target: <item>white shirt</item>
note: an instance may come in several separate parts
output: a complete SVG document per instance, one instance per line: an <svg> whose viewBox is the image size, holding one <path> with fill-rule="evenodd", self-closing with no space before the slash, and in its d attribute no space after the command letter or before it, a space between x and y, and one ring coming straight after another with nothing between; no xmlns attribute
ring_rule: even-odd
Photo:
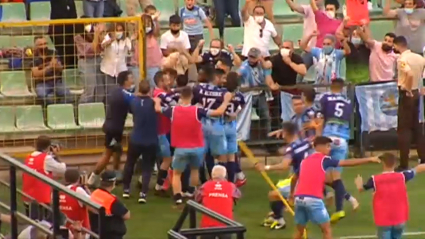
<svg viewBox="0 0 425 239"><path fill-rule="evenodd" d="M160 46L161 49L166 49L169 47L184 47L184 49L190 49L191 47L188 34L186 32L182 31L179 32L179 36L177 37L173 36L170 30L169 30L167 31L161 35Z"/></svg>
<svg viewBox="0 0 425 239"><path fill-rule="evenodd" d="M90 199L90 195L81 187L79 187L81 186L77 187L75 192L88 199ZM85 205L79 201L78 202L81 207L82 207ZM70 189L71 189L72 186L75 186L73 185L68 185L67 188Z"/></svg>
<svg viewBox="0 0 425 239"><path fill-rule="evenodd" d="M127 55L131 48L131 42L129 38L124 38L126 39L118 41L116 40L114 41L108 46L104 49L104 55L102 59L101 64L100 70L104 73L111 76L115 77L121 72L128 70L126 62ZM102 44L110 40L109 34L108 36L107 34L102 42Z"/></svg>
<svg viewBox="0 0 425 239"><path fill-rule="evenodd" d="M65 163L56 161L52 155L48 154L47 155L45 158L44 165L44 170L46 174L50 173L50 172L54 174L55 175L61 175L65 173L66 169L66 165ZM43 152L35 151L30 155L33 157L35 157L41 154Z"/></svg>
<svg viewBox="0 0 425 239"><path fill-rule="evenodd" d="M269 49L269 44L272 39L277 36L277 32L274 26L268 19L264 19L265 25L263 29L260 26L251 15L245 23L244 21L244 42L242 52L242 56L247 56L250 49L253 47L260 49L264 57L270 56ZM260 33L261 29L262 29L262 37L260 37Z"/></svg>

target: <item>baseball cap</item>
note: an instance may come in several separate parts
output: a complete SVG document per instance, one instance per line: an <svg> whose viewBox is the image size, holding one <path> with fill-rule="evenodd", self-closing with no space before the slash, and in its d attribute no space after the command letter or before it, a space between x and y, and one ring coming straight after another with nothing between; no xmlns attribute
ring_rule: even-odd
<svg viewBox="0 0 425 239"><path fill-rule="evenodd" d="M111 182L116 181L116 174L115 172L110 170L108 170L104 171L101 175L101 181L106 182Z"/></svg>
<svg viewBox="0 0 425 239"><path fill-rule="evenodd" d="M254 47L250 49L248 53L248 57L257 58L261 56L261 52L258 48Z"/></svg>

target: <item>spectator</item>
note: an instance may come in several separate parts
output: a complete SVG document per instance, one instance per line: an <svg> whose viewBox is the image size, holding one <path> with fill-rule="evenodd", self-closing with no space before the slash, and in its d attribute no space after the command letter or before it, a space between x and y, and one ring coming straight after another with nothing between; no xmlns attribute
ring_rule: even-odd
<svg viewBox="0 0 425 239"><path fill-rule="evenodd" d="M388 17L397 19L395 34L398 36L402 36L406 37L410 47L411 51L422 55L422 51L425 44L425 9L416 9L416 5L419 0L404 0L404 8L391 10L391 1L387 1L383 10L383 14Z"/></svg>
<svg viewBox="0 0 425 239"><path fill-rule="evenodd" d="M195 50L192 54L192 61L201 65L201 66L206 65L216 66L220 61L227 65L239 67L241 64L241 60L239 56L235 51L232 45L228 45L228 51L224 49L223 42L218 39L214 39L210 41L210 46L209 50L200 55L199 54L205 42L204 40L201 40Z"/></svg>
<svg viewBox="0 0 425 239"><path fill-rule="evenodd" d="M104 8L103 17L117 17L121 16L122 12L123 12L120 7L117 3L117 0L104 0Z"/></svg>
<svg viewBox="0 0 425 239"><path fill-rule="evenodd" d="M83 0L83 9L84 15L90 18L99 18L103 17L104 11L104 0Z"/></svg>
<svg viewBox="0 0 425 239"><path fill-rule="evenodd" d="M146 65L146 80L148 80L151 87L153 88L155 85L153 79L154 75L160 70L162 58L162 53L159 46L158 39L160 32L160 25L158 21L158 17L146 14L142 16L142 18L145 25L145 33L146 55L145 59ZM133 46L134 44L134 53L131 62L132 67L131 68L135 81L135 85L136 87L135 92L139 91L138 90L138 85L140 77L139 54L139 44L138 40L135 40ZM136 33L138 39L141 39L140 33ZM155 7L149 4L150 9Z"/></svg>
<svg viewBox="0 0 425 239"><path fill-rule="evenodd" d="M85 205L80 202L75 198L63 193L61 193L59 197L59 203L61 212L69 219L73 221L80 222L82 226L87 229L90 229L90 224L88 215L88 211ZM65 172L65 180L67 188L79 194L83 197L90 198L89 191L82 186L86 182L82 182L80 172L76 169L67 169ZM67 222L66 227L74 234L82 232L77 229L79 228L74 228L71 223Z"/></svg>
<svg viewBox="0 0 425 239"><path fill-rule="evenodd" d="M380 81L390 81L395 79L395 68L398 55L393 52L394 41L395 37L396 37L394 33L389 33L385 34L383 42L379 42L371 38L371 36L361 29L358 30L359 35L368 48L371 50L369 61L370 82L371 81L375 82Z"/></svg>
<svg viewBox="0 0 425 239"><path fill-rule="evenodd" d="M281 86L291 86L296 85L297 75L306 76L307 70L302 58L302 57L294 52L294 45L292 41L284 41L280 49L279 53L271 57L272 69L272 80ZM287 105L283 111L279 105L279 99L274 102L277 106L273 112L277 119L279 119L278 115L280 115L278 111L287 112L291 112L285 109L292 109L291 105L291 101L292 95L297 93L296 90L289 90L287 89L282 92L280 97L281 105ZM284 121L289 120L292 114L286 114L281 117Z"/></svg>
<svg viewBox="0 0 425 239"><path fill-rule="evenodd" d="M136 9L138 9L139 5L146 13L146 9L150 6L154 6L151 4L153 4L152 0L126 0L125 3L126 3L127 13L128 16L135 16L136 14Z"/></svg>
<svg viewBox="0 0 425 239"><path fill-rule="evenodd" d="M214 34L212 25L202 8L196 5L196 0L185 0L185 7L180 8L179 13L180 17L183 22L183 30L188 34L191 47L189 52L192 53L198 45L200 40L204 39L203 32L203 22L207 27L211 38L214 38Z"/></svg>
<svg viewBox="0 0 425 239"><path fill-rule="evenodd" d="M47 40L42 36L35 36L34 40L35 44L35 52L33 61L31 69L32 77L34 81L35 88L36 92L38 98L43 101L44 105L55 103L63 103L69 101L70 91L66 87L62 80L62 74L63 66L59 59L54 50L48 49L47 44Z"/></svg>
<svg viewBox="0 0 425 239"><path fill-rule="evenodd" d="M273 9L274 0L254 0L248 2L248 10L249 12L253 12L253 11L256 6L260 6L264 8L267 17L273 24L277 24L276 23L274 18Z"/></svg>
<svg viewBox="0 0 425 239"><path fill-rule="evenodd" d="M226 180L226 168L221 165L217 165L213 167L211 175L212 179L203 184L196 193L195 199L207 208L226 217L226 218L233 219L233 208L235 201L241 198L241 193L234 184ZM225 225L207 216L203 215L200 224L202 228L217 227L221 227ZM202 236L201 239L213 239L218 237L220 239L227 239L231 238L231 235L226 234L224 235Z"/></svg>
<svg viewBox="0 0 425 239"><path fill-rule="evenodd" d="M38 228L34 226L30 225L31 226L27 226L24 230L22 230L18 237L18 239L48 239L52 238ZM83 234L79 232L81 228L81 223L79 222L74 222L73 224L73 228L78 228L78 230L74 230L74 232L70 232L66 229L61 227L59 237L61 238L76 239L84 239L87 237ZM47 231L51 231L53 230L53 226L51 222L44 220L43 220L38 223L39 226L44 227ZM5 236L7 237L4 238L12 239L13 238Z"/></svg>
<svg viewBox="0 0 425 239"><path fill-rule="evenodd" d="M336 12L340 6L338 0L325 0L325 11L322 11L317 4L315 0L311 0L310 3L312 9L315 15L315 19L317 26L318 35L317 36L316 47L321 47L326 36L331 35L335 35L338 33L342 32L344 26L343 21L336 18ZM336 48L339 49L340 45L338 41L336 44Z"/></svg>
<svg viewBox="0 0 425 239"><path fill-rule="evenodd" d="M66 169L66 164L59 161L58 156L60 149L58 146L52 145L50 138L47 136L39 136L36 141L35 151L26 157L25 164L26 166L41 174L50 178L64 174ZM51 200L51 189L49 185L23 172L22 179L22 190L24 193L37 201L37 203L50 204ZM23 200L27 211L27 215L29 215L29 207L30 199L24 197Z"/></svg>
<svg viewBox="0 0 425 239"><path fill-rule="evenodd" d="M215 10L215 14L216 26L218 26L220 39L223 39L224 35L224 32L226 15L230 15L231 19L231 22L233 27L237 27L241 26L241 21L239 13L239 1L237 0L230 1L222 0L213 0L214 8Z"/></svg>
<svg viewBox="0 0 425 239"><path fill-rule="evenodd" d="M365 66L366 68L369 63L369 59L371 51L370 50L360 36L362 32L366 33L366 27L362 27L361 29L356 29L352 31L351 35L347 33L348 37L348 42L350 49L351 53L346 57L346 63L352 65L361 64Z"/></svg>
<svg viewBox="0 0 425 239"><path fill-rule="evenodd" d="M425 163L425 147L421 146L425 144L425 137L419 121L420 103L419 91L418 89L421 84L422 86L422 76L425 65L425 59L420 55L409 50L407 39L403 36L399 36L394 39L394 51L401 53L398 62L397 60L398 78L398 84L399 92L397 133L398 135L398 146L400 153L400 164L398 168L400 171L408 169L409 153L412 140L411 137L413 132L415 135L418 155L421 163Z"/></svg>
<svg viewBox="0 0 425 239"><path fill-rule="evenodd" d="M173 87L176 85L176 80L178 76L178 74L176 70L172 68L165 68L162 70L164 77L165 78L169 78L166 80L170 82L170 86Z"/></svg>
<svg viewBox="0 0 425 239"><path fill-rule="evenodd" d="M175 70L176 70L179 75L188 75L188 71L190 66L193 62L192 63L192 58L191 56L186 49L181 48L179 49L174 48L170 48L166 51L170 52L170 54L162 59L162 65L163 69L167 68L171 68Z"/></svg>
<svg viewBox="0 0 425 239"><path fill-rule="evenodd" d="M265 19L265 11L264 7L260 6L255 6L253 10L253 16L250 16L248 10L248 5L254 0L247 0L245 5L242 10L242 18L244 22L244 42L242 52L243 60L245 60L251 48L255 47L261 50L261 55L267 59L270 56L269 47L270 40L273 39L273 40L277 46L281 46L281 36L278 35L274 26L268 19Z"/></svg>
<svg viewBox="0 0 425 239"><path fill-rule="evenodd" d="M118 198L110 192L115 188L116 182L116 175L114 171L109 171L107 170L101 174L101 183L99 188L94 191L91 195L91 200L105 208L105 217L102 222L102 226L104 235L108 235L108 239L123 239L127 231L125 221L130 219L130 212L125 206ZM94 226L99 225L95 222L91 222L92 230L97 233L99 233L99 228Z"/></svg>
<svg viewBox="0 0 425 239"><path fill-rule="evenodd" d="M102 101L96 98L97 77L99 73L99 66L102 58L98 55L99 47L99 40L102 28L89 24L87 25L80 25L77 29L78 31L74 38L74 43L75 41L78 57L78 68L80 79L82 79L84 83L84 91L80 98L79 103L88 103L96 101Z"/></svg>
<svg viewBox="0 0 425 239"><path fill-rule="evenodd" d="M191 48L189 37L187 33L183 31L181 31L181 18L177 15L172 15L169 19L169 24L170 30L167 31L161 35L161 40L160 47L164 56L166 57L177 49L181 49L182 48L188 50Z"/></svg>
<svg viewBox="0 0 425 239"><path fill-rule="evenodd" d="M307 52L311 52L314 59L317 63L315 64L316 72L316 77L315 82L318 84L325 84L330 83L332 79L340 78L341 72L340 73L341 62L343 58L351 52L350 48L347 42L347 39L343 38L343 45L344 49L340 50L335 47L336 43L336 39L334 35L328 35L324 38L323 43L323 47L321 48L318 47L308 48L307 45L311 38L318 35L317 31L314 31L310 36L302 40L300 44L301 49Z"/></svg>
<svg viewBox="0 0 425 239"><path fill-rule="evenodd" d="M101 62L100 70L102 73L99 80L101 87L98 91L101 91L100 95L107 96L117 84L117 77L120 72L123 72L128 70L126 62L126 58L128 54L131 49L131 43L130 39L126 35L124 25L121 23L116 23L110 27L109 32L104 38L101 44L101 47L104 52L104 55Z"/></svg>
<svg viewBox="0 0 425 239"><path fill-rule="evenodd" d="M249 50L248 54L248 59L244 61L238 71L238 72L241 77L241 87L247 87L268 86L272 90L278 90L279 86L273 82L271 75L271 69L264 68L265 61L261 55L261 50L254 47ZM269 113L269 109L267 101L266 91L262 90L263 91L251 91L252 95L252 105L259 115L260 119L261 128L266 130L268 134L271 130L271 121Z"/></svg>

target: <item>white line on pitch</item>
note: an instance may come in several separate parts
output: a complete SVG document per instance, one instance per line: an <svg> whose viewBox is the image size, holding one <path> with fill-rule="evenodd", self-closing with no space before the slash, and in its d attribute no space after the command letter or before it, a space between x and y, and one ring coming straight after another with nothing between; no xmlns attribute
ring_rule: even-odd
<svg viewBox="0 0 425 239"><path fill-rule="evenodd" d="M377 238L377 236L375 235L362 235L360 236L349 236L339 237L339 239L362 239L373 238ZM412 236L425 235L425 232L407 232L402 234L404 235L402 236Z"/></svg>

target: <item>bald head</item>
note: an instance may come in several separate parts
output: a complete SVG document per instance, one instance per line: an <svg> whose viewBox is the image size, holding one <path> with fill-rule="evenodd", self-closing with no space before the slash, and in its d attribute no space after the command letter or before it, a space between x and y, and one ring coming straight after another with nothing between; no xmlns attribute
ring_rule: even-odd
<svg viewBox="0 0 425 239"><path fill-rule="evenodd" d="M217 165L213 167L211 175L212 177L212 179L226 179L227 172L225 167L221 165Z"/></svg>

